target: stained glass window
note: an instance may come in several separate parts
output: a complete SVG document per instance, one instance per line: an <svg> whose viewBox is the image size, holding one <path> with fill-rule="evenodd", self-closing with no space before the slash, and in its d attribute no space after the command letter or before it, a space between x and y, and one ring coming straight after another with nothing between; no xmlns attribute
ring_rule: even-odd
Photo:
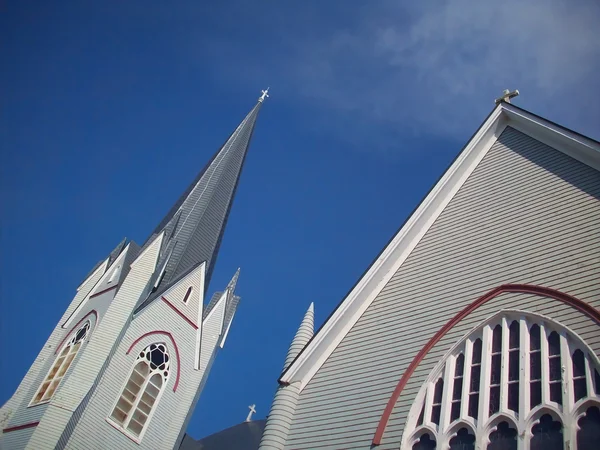
<svg viewBox="0 0 600 450"><path fill-rule="evenodd" d="M517 450L518 445L517 436L517 431L513 428L509 426L508 422L504 421L499 423L496 428L496 430L491 433L489 438L490 442L487 447L487 450Z"/></svg>
<svg viewBox="0 0 600 450"><path fill-rule="evenodd" d="M530 444L530 450L563 450L563 435L562 424L558 421L556 421L548 414L541 416L539 423L533 426L532 431L532 436Z"/></svg>
<svg viewBox="0 0 600 450"><path fill-rule="evenodd" d="M579 429L577 433L577 446L578 450L597 450L600 442L600 408L596 406L588 408L584 416L578 420Z"/></svg>
<svg viewBox="0 0 600 450"><path fill-rule="evenodd" d="M461 400L463 388L464 360L464 356L461 352L456 359L455 368L453 391L451 405L451 416L450 420L453 421L457 419L460 416Z"/></svg>
<svg viewBox="0 0 600 450"><path fill-rule="evenodd" d="M424 434L424 435L420 437L418 441L413 445L412 449L415 450L435 450L436 448L436 441L428 434Z"/></svg>
<svg viewBox="0 0 600 450"><path fill-rule="evenodd" d="M585 450L599 448L600 437L595 434L600 427L600 406L597 402L600 394L596 387L600 385L599 368L591 351L583 341L561 325L542 318L499 314L496 318L464 338L435 368L426 384L418 397L423 400L411 408L405 436L408 448L424 448L432 442L447 442L452 449L470 449L474 447L493 450L512 450L518 448L546 450L562 449L563 445ZM579 430L563 431L563 424L579 424ZM424 431L425 426L430 436L422 443L418 438ZM463 417L461 402L468 397L468 404ZM580 410L583 401L588 409L583 416ZM566 402L565 393L574 397ZM479 407L480 403L486 406L484 410Z"/></svg>
<svg viewBox="0 0 600 450"><path fill-rule="evenodd" d="M461 428L457 433L450 441L450 450L474 450L475 446L475 436L471 434L467 428Z"/></svg>

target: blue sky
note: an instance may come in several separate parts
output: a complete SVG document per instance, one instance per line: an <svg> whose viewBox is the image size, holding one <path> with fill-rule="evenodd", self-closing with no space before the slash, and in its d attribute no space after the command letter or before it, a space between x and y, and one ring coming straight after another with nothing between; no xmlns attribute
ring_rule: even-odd
<svg viewBox="0 0 600 450"><path fill-rule="evenodd" d="M9 2L0 18L3 69L0 73L2 106L0 186L1 209L0 342L6 342L1 367L0 403L9 398L74 294L83 276L125 236L141 244L194 176L254 104L261 89L271 85L271 96L262 110L222 246L209 294L223 287L239 265L242 269L238 292L243 297L226 345L217 360L188 430L196 439L245 420L248 405L256 402L259 418L267 414L287 347L309 303L315 301L316 323L319 327L481 123L504 87L521 90L517 105L600 140L600 82L599 3L592 1L493 1L446 0L433 6L415 6L413 2L330 1L326 2L237 1L107 2Z"/></svg>

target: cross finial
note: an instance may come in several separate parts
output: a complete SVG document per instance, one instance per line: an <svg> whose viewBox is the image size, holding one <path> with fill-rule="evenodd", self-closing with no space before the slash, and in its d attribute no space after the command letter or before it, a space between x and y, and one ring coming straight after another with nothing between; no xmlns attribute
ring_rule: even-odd
<svg viewBox="0 0 600 450"><path fill-rule="evenodd" d="M519 95L519 91L515 90L511 92L507 89L503 90L503 95L495 100L495 104L498 104L503 101L507 103L511 103L510 99L515 97Z"/></svg>
<svg viewBox="0 0 600 450"><path fill-rule="evenodd" d="M249 410L250 410L246 419L246 422L250 422L253 414L256 413L255 404L248 406Z"/></svg>
<svg viewBox="0 0 600 450"><path fill-rule="evenodd" d="M265 99L269 97L268 92L270 88L269 87L265 90L261 90L262 94L259 98L258 101L262 103Z"/></svg>

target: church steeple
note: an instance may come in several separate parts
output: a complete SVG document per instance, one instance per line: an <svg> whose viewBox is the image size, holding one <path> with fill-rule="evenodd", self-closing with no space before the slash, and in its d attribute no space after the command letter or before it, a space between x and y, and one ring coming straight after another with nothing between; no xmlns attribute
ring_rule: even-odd
<svg viewBox="0 0 600 450"><path fill-rule="evenodd" d="M153 232L148 242L164 230L165 239L159 265L165 267L160 275L162 279L156 279L154 298L174 281L202 262L206 260L205 292L208 287L221 241L260 108L265 98L264 91L257 103L179 198Z"/></svg>

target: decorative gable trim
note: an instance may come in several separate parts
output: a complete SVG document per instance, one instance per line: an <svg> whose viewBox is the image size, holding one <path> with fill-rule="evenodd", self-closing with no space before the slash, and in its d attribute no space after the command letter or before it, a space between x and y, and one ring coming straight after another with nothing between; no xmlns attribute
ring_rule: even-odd
<svg viewBox="0 0 600 450"><path fill-rule="evenodd" d="M163 296L161 296L161 299L171 308L189 324L195 329L197 330L199 328L197 324L196 324L192 321L186 316L174 305L167 299Z"/></svg>
<svg viewBox="0 0 600 450"><path fill-rule="evenodd" d="M427 343L419 352L402 375L383 412L377 427L372 443L374 445L380 445L386 427L394 407L404 388L417 367L427 354L443 337L451 329L469 314L494 298L504 293L518 293L531 294L554 299L573 307L589 317L600 326L600 312L587 303L574 297L559 291L549 288L540 286L520 284L506 284L496 288L474 301L458 313L443 326Z"/></svg>
<svg viewBox="0 0 600 450"><path fill-rule="evenodd" d="M117 284L115 285L114 285L101 291L97 292L92 295L89 296L90 299L93 298L97 297L103 294L111 291L116 289L119 285Z"/></svg>
<svg viewBox="0 0 600 450"><path fill-rule="evenodd" d="M447 170L420 204L314 336L279 379L280 383L285 385L299 381L301 391L312 378L397 271L481 161L506 127L510 126L600 171L600 143L553 123L510 104L501 102L490 114Z"/></svg>
<svg viewBox="0 0 600 450"><path fill-rule="evenodd" d="M97 274L100 272L100 273L104 274L104 272L108 267L109 262L110 258L109 257L105 259L105 260L98 264L98 267L90 273L80 285L78 286L76 290L78 291L91 279Z"/></svg>
<svg viewBox="0 0 600 450"><path fill-rule="evenodd" d="M36 427L39 425L39 421L35 422L33 422L11 427L5 428L1 431L4 433L7 433L20 430L29 428Z"/></svg>
<svg viewBox="0 0 600 450"><path fill-rule="evenodd" d="M175 352L177 364L177 369L175 382L173 386L173 392L176 392L180 379L180 375L181 363L179 351L178 347L171 333L168 332L168 331L157 330L148 332L139 337L131 344L126 353L128 355L135 346L143 339L151 335L160 334L167 336L170 340L173 345Z"/></svg>

